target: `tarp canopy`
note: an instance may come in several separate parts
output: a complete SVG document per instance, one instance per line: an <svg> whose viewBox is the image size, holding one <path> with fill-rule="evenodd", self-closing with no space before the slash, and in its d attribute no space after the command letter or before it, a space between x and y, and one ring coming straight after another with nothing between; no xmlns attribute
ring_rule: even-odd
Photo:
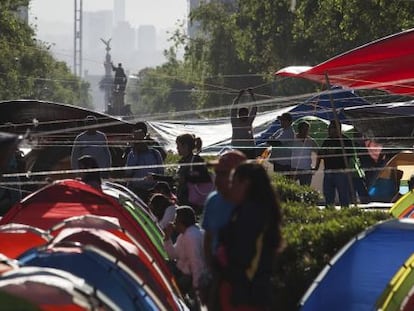
<svg viewBox="0 0 414 311"><path fill-rule="evenodd" d="M349 242L330 262L314 281L301 301L302 311L313 310L360 311L373 310L377 299L396 272L414 251L414 220L391 220L376 225L368 229Z"/></svg>
<svg viewBox="0 0 414 311"><path fill-rule="evenodd" d="M355 89L370 89L372 88L385 90L392 93L401 94L414 95L414 29L410 29L405 31L385 37L349 51L333 58L313 67L305 66L293 66L284 68L274 73L278 75L292 77L299 77L323 83L326 83L326 74L329 78L330 84L344 86Z"/></svg>

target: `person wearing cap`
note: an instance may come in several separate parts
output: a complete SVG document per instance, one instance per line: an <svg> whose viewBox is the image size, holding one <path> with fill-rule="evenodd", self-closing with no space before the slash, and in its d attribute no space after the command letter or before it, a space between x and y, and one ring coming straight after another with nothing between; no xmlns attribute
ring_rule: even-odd
<svg viewBox="0 0 414 311"><path fill-rule="evenodd" d="M350 203L351 186L350 185L352 179L347 171L350 161L354 154L352 141L341 133L341 124L333 119L328 126L328 137L323 142L318 154L315 170L318 170L322 159L324 162L324 170L323 191L326 207L330 207L334 206L336 192L338 192L339 199L341 207L348 207Z"/></svg>
<svg viewBox="0 0 414 311"><path fill-rule="evenodd" d="M158 181L154 186L154 187L150 189L150 193L155 194L160 193L158 194L162 194L168 198L174 203L176 203L177 199L176 195L175 195L171 189L169 184L165 181Z"/></svg>
<svg viewBox="0 0 414 311"><path fill-rule="evenodd" d="M291 161L291 166L294 173L294 179L299 181L300 185L305 185L309 186L311 184L313 172L312 167L312 154L316 154L318 150L318 146L316 142L313 138L309 136L309 132L310 126L309 122L301 121L298 125L298 132L294 141L293 141Z"/></svg>
<svg viewBox="0 0 414 311"><path fill-rule="evenodd" d="M274 167L274 171L283 173L291 171L291 160L292 144L295 138L295 133L292 127L292 117L290 113L284 113L277 118L281 124L281 128L274 133L268 140L268 144L272 145L272 154L271 156Z"/></svg>
<svg viewBox="0 0 414 311"><path fill-rule="evenodd" d="M253 159L256 157L256 149L252 125L257 113L257 105L252 106L250 110L246 107L241 107L237 109L235 106L237 106L239 102L242 95L247 91L250 95L252 101L254 102L255 98L252 89L247 90L240 90L239 94L233 101L230 113L231 117L232 133L232 137L231 144L233 148L238 149L244 153L248 158Z"/></svg>
<svg viewBox="0 0 414 311"><path fill-rule="evenodd" d="M86 117L85 122L85 127L87 127L87 130L83 132L76 137L72 148L71 157L71 163L72 169L76 170L79 169L79 164L78 159L83 156L88 155L94 158L97 163L99 168L110 168L112 163L112 159L108 144L107 138L105 134L97 129L97 118L91 115ZM101 172L101 176L105 178L109 176L109 172Z"/></svg>
<svg viewBox="0 0 414 311"><path fill-rule="evenodd" d="M125 167L126 167L125 176L131 179L127 182L127 187L137 194L146 203L149 195L149 191L156 183L152 175L153 174L163 175L164 173L163 161L160 152L154 148L149 147L145 138L147 134L147 125L143 122L138 122L134 127L132 132L133 142L132 148L128 153ZM135 167L132 169L129 167Z"/></svg>
<svg viewBox="0 0 414 311"><path fill-rule="evenodd" d="M98 171L91 171L89 172L85 172L81 173L81 179L83 182L100 191L102 190L101 186L102 182L100 172ZM78 159L79 168L82 169L94 169L98 168L98 165L95 159L89 155L84 155Z"/></svg>

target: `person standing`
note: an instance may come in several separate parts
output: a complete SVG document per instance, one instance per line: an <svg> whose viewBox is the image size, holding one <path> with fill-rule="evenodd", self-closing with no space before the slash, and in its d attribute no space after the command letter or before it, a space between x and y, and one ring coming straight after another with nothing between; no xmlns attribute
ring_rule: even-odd
<svg viewBox="0 0 414 311"><path fill-rule="evenodd" d="M76 137L72 148L71 157L71 163L72 169L76 170L80 168L79 167L78 159L83 156L88 155L95 159L97 163L99 168L110 168L112 163L112 159L111 154L109 149L106 135L102 132L97 130L97 117L90 115L85 118L85 127L87 127L87 130L83 132ZM100 173L102 178L106 178L110 175L106 170Z"/></svg>
<svg viewBox="0 0 414 311"><path fill-rule="evenodd" d="M204 252L208 269L208 275L206 277L209 281L205 288L201 289L203 301L206 303L209 310L217 310L217 292L220 279L219 271L215 268L214 261L215 252L218 246L219 236L220 231L230 220L234 206L231 200L230 177L233 170L242 163L248 159L245 154L237 150L231 150L221 155L217 162L211 162L208 164L213 165L215 174L215 182L216 190L210 194L206 201L202 217L201 225L204 230Z"/></svg>
<svg viewBox="0 0 414 311"><path fill-rule="evenodd" d="M181 157L179 161L180 166L177 172L178 176L177 193L178 205L188 205L193 207L197 214L200 214L203 206L198 205L190 202L188 183L211 183L212 181L204 160L198 153L201 151L201 139L191 134L188 133L177 136L176 140L178 155ZM207 198L208 193L206 193Z"/></svg>
<svg viewBox="0 0 414 311"><path fill-rule="evenodd" d="M282 218L280 204L276 193L272 186L269 176L262 165L255 163L243 163L236 168L232 178L231 187L232 201L235 206L228 224L220 230L219 243L215 257L218 266L222 277L219 288L220 310L230 311L235 310L254 310L261 311L270 310L271 306L272 290L271 280L272 270L275 258L282 245L281 224Z"/></svg>
<svg viewBox="0 0 414 311"><path fill-rule="evenodd" d="M132 134L133 140L133 145L127 156L125 168L126 168L125 175L130 179L126 186L139 196L143 201L147 203L149 196L149 191L156 183L151 174L164 175L164 170L162 157L159 151L155 148L149 147L145 138L147 134L147 127L145 123L142 122L138 122L134 125Z"/></svg>
<svg viewBox="0 0 414 311"><path fill-rule="evenodd" d="M324 162L324 169L323 192L325 199L326 206L329 207L334 206L336 192L338 192L339 199L341 207L348 207L350 203L350 198L351 188L350 183L352 178L347 171L353 154L353 147L352 143L342 132L340 123L332 120L328 127L328 137L323 142L318 154L315 170L318 170L322 159Z"/></svg>
<svg viewBox="0 0 414 311"><path fill-rule="evenodd" d="M314 139L309 136L310 123L303 121L298 124L298 132L292 146L291 167L294 172L294 179L299 181L300 185L305 185L309 186L311 184L313 172L312 169L312 153L317 153L318 146Z"/></svg>
<svg viewBox="0 0 414 311"><path fill-rule="evenodd" d="M245 90L240 90L238 95L233 101L230 113L231 115L232 135L232 139L231 144L233 148L238 149L244 153L248 158L253 159L256 157L256 147L254 138L252 125L257 113L257 105L252 106L250 110L246 107L240 107L238 110L235 106L239 103L241 97L246 91ZM250 94L252 101L255 101L254 93L253 93L252 89L247 89L247 92Z"/></svg>
<svg viewBox="0 0 414 311"><path fill-rule="evenodd" d="M268 140L268 144L272 145L272 154L271 156L274 167L274 172L281 172L287 174L291 171L291 164L292 144L295 138L295 133L292 127L292 117L290 113L284 113L277 118L281 124L281 128L274 133Z"/></svg>

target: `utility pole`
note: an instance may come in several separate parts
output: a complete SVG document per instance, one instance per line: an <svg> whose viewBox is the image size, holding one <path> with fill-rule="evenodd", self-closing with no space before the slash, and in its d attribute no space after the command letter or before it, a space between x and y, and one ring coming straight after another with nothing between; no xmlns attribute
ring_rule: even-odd
<svg viewBox="0 0 414 311"><path fill-rule="evenodd" d="M75 76L80 77L82 76L82 19L83 11L82 7L83 3L83 0L74 0L75 9L74 12L74 72Z"/></svg>

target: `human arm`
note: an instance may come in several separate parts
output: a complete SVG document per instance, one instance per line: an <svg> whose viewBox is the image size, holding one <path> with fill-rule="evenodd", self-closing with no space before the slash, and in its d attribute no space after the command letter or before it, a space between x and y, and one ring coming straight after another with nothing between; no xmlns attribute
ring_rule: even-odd
<svg viewBox="0 0 414 311"><path fill-rule="evenodd" d="M173 260L178 258L177 249L177 244L179 244L182 237L182 235L179 235L175 244L172 243L171 237L173 232L174 232L174 228L172 223L170 223L164 230L164 248L166 251L169 258Z"/></svg>
<svg viewBox="0 0 414 311"><path fill-rule="evenodd" d="M81 147L78 141L78 137L76 137L73 144L71 155L71 165L72 169L79 169L78 160L80 156Z"/></svg>
<svg viewBox="0 0 414 311"><path fill-rule="evenodd" d="M156 159L156 164L159 165L159 166L155 168L156 172L156 174L160 175L164 175L164 170L163 163L164 165L161 154L157 149L153 148L152 149L155 155Z"/></svg>
<svg viewBox="0 0 414 311"><path fill-rule="evenodd" d="M185 246L186 256L188 259L190 269L192 277L192 283L194 288L198 288L198 285L200 277L205 268L203 253L202 243L203 239L203 234L201 237L194 234L186 235ZM196 229L199 230L201 229Z"/></svg>
<svg viewBox="0 0 414 311"><path fill-rule="evenodd" d="M172 204L171 206L167 207L165 211L163 216L159 222L159 226L163 229L165 229L169 224L174 222L176 215L176 211L174 206Z"/></svg>
<svg viewBox="0 0 414 311"><path fill-rule="evenodd" d="M231 116L231 120L237 119L238 112L238 108L234 107L238 104L241 97L244 94L245 90L240 90L236 98L234 98L231 108L230 114Z"/></svg>
<svg viewBox="0 0 414 311"><path fill-rule="evenodd" d="M104 162L103 160L104 166L105 167L111 167L112 163L112 158L111 153L109 147L107 138L105 134L103 134L103 140L104 144L103 149L103 156Z"/></svg>
<svg viewBox="0 0 414 311"><path fill-rule="evenodd" d="M253 105L250 110L249 114L249 118L252 122L253 121L257 114L257 109L258 109L257 105ZM252 89L250 88L246 90L250 95L252 101L255 102L256 100Z"/></svg>

